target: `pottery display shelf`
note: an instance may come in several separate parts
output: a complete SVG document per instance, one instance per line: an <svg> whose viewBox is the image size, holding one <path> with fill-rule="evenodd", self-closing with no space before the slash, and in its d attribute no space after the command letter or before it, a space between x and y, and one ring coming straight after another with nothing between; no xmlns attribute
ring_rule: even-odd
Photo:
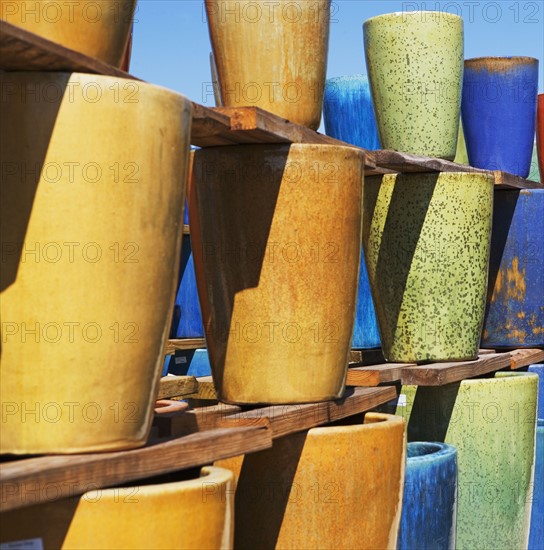
<svg viewBox="0 0 544 550"><path fill-rule="evenodd" d="M255 107L210 108L194 103L191 144L201 147L250 143L311 143L349 145ZM112 66L64 47L4 21L0 21L0 70L30 71L35 70L62 71L76 71L138 79ZM394 172L486 172L471 167L439 159L386 150L365 151L366 175ZM496 188L531 189L541 188L543 184L498 171L489 172L494 178Z"/></svg>
<svg viewBox="0 0 544 550"><path fill-rule="evenodd" d="M14 459L6 455L0 464L0 512L82 494L91 488L95 490L167 473L212 463L218 460L270 448L276 438L365 412L396 398L395 387L369 388L348 388L342 399L320 403L260 407L252 408L221 404L181 412L171 416L157 415L147 446L128 451L35 457ZM195 381L190 377L166 377L161 380L160 397L165 398L195 390Z"/></svg>

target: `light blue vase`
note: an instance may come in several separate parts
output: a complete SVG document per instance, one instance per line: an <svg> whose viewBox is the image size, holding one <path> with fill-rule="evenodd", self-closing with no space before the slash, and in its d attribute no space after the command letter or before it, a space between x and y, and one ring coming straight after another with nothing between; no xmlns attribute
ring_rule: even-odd
<svg viewBox="0 0 544 550"><path fill-rule="evenodd" d="M167 368L166 372L178 376L193 376L198 377L207 376L211 376L211 368L207 349L197 349L195 350L176 350L175 355L167 356Z"/></svg>
<svg viewBox="0 0 544 550"><path fill-rule="evenodd" d="M327 135L354 145L370 150L381 149L368 78L362 75L354 75L328 79L326 83L324 103L324 116L325 128ZM352 344L353 349L360 349L379 348L381 344L375 312L371 294L367 271L363 252L361 257L356 314Z"/></svg>

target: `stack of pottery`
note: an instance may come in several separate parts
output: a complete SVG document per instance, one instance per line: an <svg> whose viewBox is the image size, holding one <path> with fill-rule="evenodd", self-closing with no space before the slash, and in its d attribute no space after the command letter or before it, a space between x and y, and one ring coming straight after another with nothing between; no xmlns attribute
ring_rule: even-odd
<svg viewBox="0 0 544 550"><path fill-rule="evenodd" d="M1 230L3 257L0 304L2 321L1 400L5 409L0 452L14 454L83 452L138 447L145 443L150 430L156 393L163 361L163 343L169 332L180 249L192 110L191 102L177 94L142 82L95 75L46 72L0 72L1 89L9 90L0 101L0 159L9 169L2 175ZM128 18L111 15L111 2L93 2L94 9L103 11L99 22L91 25L79 11L85 4L57 6L62 18L54 24L4 11L7 19L85 53L118 65L127 42L134 2L117 2L119 9L127 7ZM16 9L43 9L48 2L19 2Z"/></svg>
<svg viewBox="0 0 544 550"><path fill-rule="evenodd" d="M219 466L233 470L237 481L235 500L235 548L330 548L361 549L396 548L401 512L405 472L406 449L404 421L396 416L377 413L366 413L363 423L324 426L277 439L271 449L221 461Z"/></svg>
<svg viewBox="0 0 544 550"><path fill-rule="evenodd" d="M326 83L323 114L326 132L329 136L369 150L380 149L380 144L368 80L365 76L358 75L328 79ZM379 348L381 344L376 316L371 294L364 254L362 252L360 265L355 324L352 342L353 349Z"/></svg>
<svg viewBox="0 0 544 550"><path fill-rule="evenodd" d="M232 472L221 468L204 467L196 479L167 480L162 478L139 481L138 486L89 490L81 496L36 505L2 513L2 529L0 540L3 548L14 548L41 543L35 548L90 549L160 549L169 550L176 548L200 550L204 548L231 549L233 545L234 479Z"/></svg>

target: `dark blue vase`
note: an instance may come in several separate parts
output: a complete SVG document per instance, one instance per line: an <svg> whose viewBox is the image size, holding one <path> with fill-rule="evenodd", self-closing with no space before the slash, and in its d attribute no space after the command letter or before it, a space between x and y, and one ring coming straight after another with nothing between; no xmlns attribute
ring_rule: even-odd
<svg viewBox="0 0 544 550"><path fill-rule="evenodd" d="M457 450L452 446L442 443L431 443L413 442L407 444L407 461L402 513L397 550L418 550L435 549L446 550L455 548L457 485Z"/></svg>
<svg viewBox="0 0 544 550"><path fill-rule="evenodd" d="M543 420L544 420L544 364L535 364L529 366L528 371L536 374L539 376L538 397L538 405L537 418Z"/></svg>
<svg viewBox="0 0 544 550"><path fill-rule="evenodd" d="M362 75L355 75L328 79L326 83L324 102L324 121L327 135L346 142L371 150L381 149L368 79ZM357 304L352 347L358 349L380 348L381 344L375 312L363 252L361 257Z"/></svg>
<svg viewBox="0 0 544 550"><path fill-rule="evenodd" d="M495 192L488 291L481 347L527 347L544 345L544 190L512 190L499 190Z"/></svg>
<svg viewBox="0 0 544 550"><path fill-rule="evenodd" d="M529 175L535 134L537 96L538 86L538 60L530 57L485 57L465 61L462 102L462 120L470 165L479 168L491 170L502 170L525 178Z"/></svg>
<svg viewBox="0 0 544 550"><path fill-rule="evenodd" d="M170 338L200 338L204 337L204 333L196 282L190 236L186 235L183 236L179 278L179 284L175 302Z"/></svg>
<svg viewBox="0 0 544 550"><path fill-rule="evenodd" d="M193 376L198 377L207 376L211 376L211 368L207 349L196 349L194 350L176 350L175 355L167 356L167 373L179 376ZM163 371L163 376L166 374Z"/></svg>

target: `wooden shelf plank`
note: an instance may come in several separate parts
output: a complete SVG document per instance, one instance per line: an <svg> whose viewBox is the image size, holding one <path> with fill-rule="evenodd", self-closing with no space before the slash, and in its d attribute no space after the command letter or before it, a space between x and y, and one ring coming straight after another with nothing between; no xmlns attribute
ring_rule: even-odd
<svg viewBox="0 0 544 550"><path fill-rule="evenodd" d="M403 370L408 367L414 367L418 365L414 363L401 364L403 363L385 363L368 366L359 366L348 368L347 381L347 385L358 386L365 385L370 386L376 386L383 383L389 383L401 380ZM369 384L363 384L366 377L374 383Z"/></svg>
<svg viewBox="0 0 544 550"><path fill-rule="evenodd" d="M100 60L85 55L46 39L33 33L0 19L0 70L17 71L63 71L92 73L140 80Z"/></svg>
<svg viewBox="0 0 544 550"><path fill-rule="evenodd" d="M401 383L407 385L438 386L460 381L464 379L486 374L506 368L510 368L511 362L511 358L509 353L492 353L483 355L474 361L452 362L439 363L406 367L402 370L401 377Z"/></svg>
<svg viewBox="0 0 544 550"><path fill-rule="evenodd" d="M347 388L343 399L328 402L296 405L278 405L248 410L230 415L218 421L218 425L225 427L254 426L264 419L269 423L274 438L301 431L360 413L367 411L396 398L396 391L394 387L371 388L359 388Z"/></svg>
<svg viewBox="0 0 544 550"><path fill-rule="evenodd" d="M509 367L514 370L533 364L544 362L544 349L518 349L511 352L510 353L511 362Z"/></svg>
<svg viewBox="0 0 544 550"><path fill-rule="evenodd" d="M174 354L176 350L185 350L202 349L207 347L205 338L190 338L186 339L172 339L167 341L164 351L165 355L170 355Z"/></svg>
<svg viewBox="0 0 544 550"><path fill-rule="evenodd" d="M164 399L174 397L178 397L192 394L198 391L199 387L199 384L196 378L192 376L166 376L161 378L159 388L158 399Z"/></svg>
<svg viewBox="0 0 544 550"><path fill-rule="evenodd" d="M208 464L220 459L270 448L272 443L270 430L257 427L239 427L241 428L218 429L189 435L129 451L65 456L51 456L8 462L0 465L0 512L34 504L82 494L88 490L112 486L188 468ZM47 491L46 487L55 487L55 492Z"/></svg>

